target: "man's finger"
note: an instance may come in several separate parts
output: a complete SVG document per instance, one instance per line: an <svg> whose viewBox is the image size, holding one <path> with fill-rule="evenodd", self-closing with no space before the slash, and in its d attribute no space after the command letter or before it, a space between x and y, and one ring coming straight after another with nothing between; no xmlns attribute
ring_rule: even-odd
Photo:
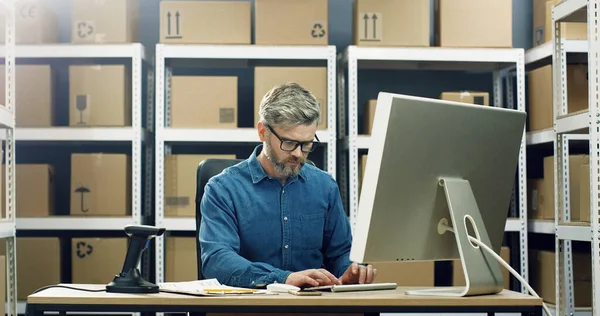
<svg viewBox="0 0 600 316"><path fill-rule="evenodd" d="M318 281L307 275L304 275L302 281L303 282L306 284L314 286L318 286L320 285Z"/></svg>
<svg viewBox="0 0 600 316"><path fill-rule="evenodd" d="M373 271L373 267L372 265L368 265L366 270L366 283L372 283L374 278Z"/></svg>
<svg viewBox="0 0 600 316"><path fill-rule="evenodd" d="M366 280L367 269L363 266L361 266L359 270L359 284L364 284Z"/></svg>
<svg viewBox="0 0 600 316"><path fill-rule="evenodd" d="M319 271L320 271L324 274L330 279L333 284L341 284L341 281L337 278L331 273L327 270L325 269L319 269Z"/></svg>
<svg viewBox="0 0 600 316"><path fill-rule="evenodd" d="M352 268L352 272L353 274L357 274L358 272L359 266L355 261L354 264L353 262L351 266Z"/></svg>
<svg viewBox="0 0 600 316"><path fill-rule="evenodd" d="M335 278L331 279L328 275L324 273L320 270L314 270L313 274L311 275L318 279L321 279L323 283L323 285L329 285L334 284L336 283Z"/></svg>

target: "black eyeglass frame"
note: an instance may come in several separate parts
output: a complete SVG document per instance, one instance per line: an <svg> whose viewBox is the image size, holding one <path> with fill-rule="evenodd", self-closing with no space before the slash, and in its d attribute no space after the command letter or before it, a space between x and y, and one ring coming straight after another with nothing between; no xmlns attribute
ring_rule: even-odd
<svg viewBox="0 0 600 316"><path fill-rule="evenodd" d="M310 141L300 142L300 141L281 138L274 130L270 125L266 125L266 126L277 138L280 142L280 149L283 151L288 152L292 152L298 148L298 146L300 146L302 152L307 153L313 152L318 146L320 143L320 141L317 135L315 134L316 141ZM293 149L289 150L284 149L283 146L284 142L289 142L294 143L294 145ZM304 151L304 145L306 144L312 144L312 146L309 151Z"/></svg>

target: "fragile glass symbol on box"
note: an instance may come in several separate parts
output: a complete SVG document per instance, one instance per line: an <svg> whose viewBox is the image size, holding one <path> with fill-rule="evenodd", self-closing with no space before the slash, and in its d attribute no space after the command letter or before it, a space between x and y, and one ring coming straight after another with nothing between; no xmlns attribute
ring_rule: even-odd
<svg viewBox="0 0 600 316"><path fill-rule="evenodd" d="M88 107L88 96L86 95L77 95L76 98L76 108L80 113L80 121L76 124L79 125L84 125L86 124L83 119L83 113Z"/></svg>

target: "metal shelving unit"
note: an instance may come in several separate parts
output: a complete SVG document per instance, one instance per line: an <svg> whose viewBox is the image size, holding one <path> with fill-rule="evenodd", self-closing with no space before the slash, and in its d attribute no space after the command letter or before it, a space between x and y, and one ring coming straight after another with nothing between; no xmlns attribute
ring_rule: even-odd
<svg viewBox="0 0 600 316"><path fill-rule="evenodd" d="M592 274L592 314L598 314L600 309L600 236L598 182L600 162L599 139L599 131L600 123L597 118L599 114L598 103L598 87L597 75L599 68L600 45L598 35L598 19L600 0L566 0L553 7L552 17L553 51L553 97L555 127L554 150L556 159L554 168L555 186L555 203L556 279L556 315L573 315L576 311L574 304L574 296L572 250L572 241L576 240L590 242ZM567 114L566 65L569 61L566 55L568 46L566 41L561 38L560 22L576 22L587 23L588 29L587 45L580 47L587 51L588 72L590 76L588 89L589 99L589 110L583 113ZM568 172L569 140L573 138L573 133L584 134L589 141L590 169L590 225L571 222L569 206L569 189Z"/></svg>
<svg viewBox="0 0 600 316"><path fill-rule="evenodd" d="M15 56L20 63L37 62L45 62L49 63L56 60L87 60L94 61L99 60L119 62L125 60L131 63L131 81L132 123L131 127L87 127L83 128L62 126L38 128L17 128L15 140L20 143L28 142L33 144L44 143L69 143L75 146L82 143L118 143L131 144L132 154L132 167L131 171L132 187L132 215L124 217L80 217L58 216L31 218L16 218L16 230L122 230L126 224L143 224L142 184L146 186L147 200L151 191L151 181L142 182L142 169L146 174L146 179L151 180L151 174L152 144L146 140L152 136L151 132L153 123L152 119L153 67L146 67L149 89L143 89L143 67L152 63L152 59L148 57L144 47L138 43L133 44L59 44L37 45L19 45L15 47ZM142 125L143 97L143 90L147 90L147 129ZM143 169L142 156L142 143L146 144L146 167ZM0 54L6 54L6 47L0 47Z"/></svg>
<svg viewBox="0 0 600 316"><path fill-rule="evenodd" d="M17 316L17 270L16 253L15 194L16 188L14 175L15 175L15 100L15 22L16 6L14 1L4 0L0 2L0 10L4 12L5 26L5 50L4 54L5 74L5 104L0 106L0 128L4 133L4 163L5 167L3 200L5 212L4 216L0 219L0 238L5 239L6 249L5 273L6 289L6 315L11 316Z"/></svg>
<svg viewBox="0 0 600 316"><path fill-rule="evenodd" d="M155 192L155 225L171 231L195 232L195 218L188 217L164 218L164 155L170 154L172 145L187 143L202 144L208 145L217 143L240 144L256 144L260 142L255 128L213 129L194 129L170 127L170 81L174 67L202 66L215 67L251 67L261 65L313 65L318 64L327 67L327 130L318 130L317 135L326 148L324 164L327 172L334 177L336 176L336 92L335 88L336 62L336 46L278 46L256 45L186 45L156 44L156 98L155 177L156 181ZM164 258L165 245L164 236L156 237L155 269L157 282L164 282L165 256Z"/></svg>
<svg viewBox="0 0 600 316"><path fill-rule="evenodd" d="M512 70L516 72L517 109L525 112L525 66L524 50L520 49L485 48L481 49L467 49L434 47L418 48L366 47L350 46L338 55L339 70L338 75L339 123L343 147L340 151L340 183L343 198L348 201L349 216L354 230L358 205L358 151L369 148L370 136L358 134L358 69L409 69L483 71L493 72L494 85L493 98L495 106L506 104L508 108L515 108L510 79L507 85L506 103L504 102L503 79L511 77L506 75ZM527 281L528 277L527 239L527 204L525 134L524 132L521 147L516 191L518 195L513 204L513 213L506 226L507 231L519 232L520 248L520 273ZM522 292L526 291L525 287L521 286ZM348 130L346 130L346 119L348 124ZM343 70L347 70L347 78Z"/></svg>
<svg viewBox="0 0 600 316"><path fill-rule="evenodd" d="M16 230L26 231L119 231L129 224L146 224L144 208L149 209L151 203L153 146L152 142L153 118L153 94L154 88L153 59L147 55L144 47L140 43L126 44L67 44L36 45L0 46L0 55L8 61L9 58L16 59L22 64L33 63L50 63L57 60L68 61L89 61L95 63L98 59L103 62L130 63L132 122L131 127L95 127L85 128L71 127L15 128L16 133L0 131L3 137L9 136L18 143L41 144L69 144L75 146L82 144L131 144L131 173L132 203L131 216L115 217L80 217L60 216L16 218L13 224ZM11 301L17 294L8 299L14 306L15 313L24 313L24 302ZM146 126L142 125L143 97L146 90ZM142 265L144 275L150 275L148 264ZM147 77L147 88L143 87L143 76ZM145 163L143 163L143 153L142 144L145 145ZM14 92L14 77L6 83L12 82L11 88ZM142 199L142 186L145 186L145 197ZM145 181L142 180L142 172L145 172ZM5 115L0 111L0 119ZM10 150L14 150L11 142Z"/></svg>

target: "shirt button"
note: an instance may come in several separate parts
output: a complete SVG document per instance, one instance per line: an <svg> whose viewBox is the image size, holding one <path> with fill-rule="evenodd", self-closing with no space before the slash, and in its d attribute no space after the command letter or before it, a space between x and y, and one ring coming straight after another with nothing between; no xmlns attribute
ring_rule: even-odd
<svg viewBox="0 0 600 316"><path fill-rule="evenodd" d="M284 247L285 247L286 249L290 246L286 244Z"/></svg>
<svg viewBox="0 0 600 316"><path fill-rule="evenodd" d="M286 215L284 218L284 221L287 221L288 219Z"/></svg>

